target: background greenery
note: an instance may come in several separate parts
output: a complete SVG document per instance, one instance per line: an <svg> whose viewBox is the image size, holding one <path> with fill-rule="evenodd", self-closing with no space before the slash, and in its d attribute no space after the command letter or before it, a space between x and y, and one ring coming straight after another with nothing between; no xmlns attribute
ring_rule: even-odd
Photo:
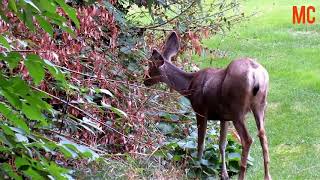
<svg viewBox="0 0 320 180"><path fill-rule="evenodd" d="M263 1L254 1L248 0L242 5L246 12L258 11L257 15L252 18L247 22L238 26L226 37L213 36L211 40L204 41L204 44L209 48L221 50L227 56L215 59L210 59L202 58L200 63L202 67L212 66L217 67L225 67L232 59L240 57L251 57L255 58L266 67L270 76L270 89L268 101L268 110L266 116L266 127L269 141L271 164L270 162L271 174L274 179L318 179L320 175L319 171L320 147L319 115L320 111L319 105L320 99L320 62L319 53L320 49L319 42L320 38L319 29L319 13L313 13L317 20L315 25L292 25L292 5L312 5L316 8L316 12L320 7L320 3L316 1L292 1L288 0L278 1L269 0ZM256 126L251 116L248 120L251 134L255 140L251 151L251 155L255 160L254 166L248 169L248 179L263 179L263 162L260 144L256 135Z"/></svg>

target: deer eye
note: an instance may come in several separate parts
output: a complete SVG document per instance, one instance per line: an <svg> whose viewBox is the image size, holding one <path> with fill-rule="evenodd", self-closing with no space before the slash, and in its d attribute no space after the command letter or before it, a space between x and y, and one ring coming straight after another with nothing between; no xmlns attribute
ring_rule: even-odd
<svg viewBox="0 0 320 180"><path fill-rule="evenodd" d="M149 70L149 66L147 65L143 65L142 67L145 71Z"/></svg>

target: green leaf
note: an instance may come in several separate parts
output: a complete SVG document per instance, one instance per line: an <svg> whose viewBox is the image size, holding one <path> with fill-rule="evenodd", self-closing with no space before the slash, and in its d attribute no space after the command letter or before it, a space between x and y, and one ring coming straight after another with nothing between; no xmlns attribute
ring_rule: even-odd
<svg viewBox="0 0 320 180"><path fill-rule="evenodd" d="M10 104L18 109L20 109L22 104L21 103L20 98L16 95L12 93L9 91L3 89L2 91L0 88L0 95L2 95L8 100Z"/></svg>
<svg viewBox="0 0 320 180"><path fill-rule="evenodd" d="M0 11L0 15L1 19L8 23L9 23L9 20L6 16L3 11Z"/></svg>
<svg viewBox="0 0 320 180"><path fill-rule="evenodd" d="M7 175L13 179L18 180L22 180L22 176L21 178L13 169L11 165L7 163L3 163L2 165L1 163L0 169L4 171Z"/></svg>
<svg viewBox="0 0 320 180"><path fill-rule="evenodd" d="M182 149L196 149L197 148L197 144L193 141L179 141L178 144Z"/></svg>
<svg viewBox="0 0 320 180"><path fill-rule="evenodd" d="M164 134L171 134L174 130L174 128L172 127L173 126L167 123L161 122L156 125L159 130Z"/></svg>
<svg viewBox="0 0 320 180"><path fill-rule="evenodd" d="M51 13L56 13L56 5L51 1L53 0L49 0L43 1L45 0L40 0L39 3L40 3L39 6L43 9Z"/></svg>
<svg viewBox="0 0 320 180"><path fill-rule="evenodd" d="M54 21L57 25L61 26L62 22L66 22L66 18L62 16L61 16L54 12L55 13L51 12L43 12L43 15L50 18L50 19L54 20Z"/></svg>
<svg viewBox="0 0 320 180"><path fill-rule="evenodd" d="M65 79L65 77L62 71L55 66L54 64L49 61L45 59L44 61L45 63L46 68L48 69L51 74L55 79L60 81L66 84L67 83Z"/></svg>
<svg viewBox="0 0 320 180"><path fill-rule="evenodd" d="M22 18L24 19L22 19L25 23L25 24L30 30L34 32L35 31L35 27L33 21L33 15L32 10L30 6L26 6L24 9L23 13L21 14L23 15Z"/></svg>
<svg viewBox="0 0 320 180"><path fill-rule="evenodd" d="M33 79L35 83L35 84L39 85L40 83L43 79L45 75L45 71L43 67L43 61L38 55L34 54L28 54L25 60L25 64L29 71L30 75Z"/></svg>
<svg viewBox="0 0 320 180"><path fill-rule="evenodd" d="M29 159L28 161L27 157L21 158L23 157L16 157L15 162L15 164L18 169L23 166L27 166L25 165L29 166L30 164Z"/></svg>
<svg viewBox="0 0 320 180"><path fill-rule="evenodd" d="M182 97L179 98L179 102L181 109L186 110L191 107L191 105L190 101L186 98L182 96Z"/></svg>
<svg viewBox="0 0 320 180"><path fill-rule="evenodd" d="M26 123L21 117L20 119L17 115L12 117L11 116L10 120L15 123L14 125L22 129L28 134L30 134L30 129Z"/></svg>
<svg viewBox="0 0 320 180"><path fill-rule="evenodd" d="M97 92L100 92L110 96L111 97L113 97L113 95L109 90L105 89L97 89Z"/></svg>
<svg viewBox="0 0 320 180"><path fill-rule="evenodd" d="M44 122L45 120L42 114L39 109L39 108L29 105L25 103L22 104L22 109L23 113L27 116L26 117L32 120L40 121Z"/></svg>
<svg viewBox="0 0 320 180"><path fill-rule="evenodd" d="M51 37L53 37L53 29L50 23L42 17L38 15L36 15L36 18L39 23L39 24L46 32L50 34Z"/></svg>
<svg viewBox="0 0 320 180"><path fill-rule="evenodd" d="M112 105L105 104L102 100L101 102L102 106L106 108L111 110L113 112L117 114L118 116L128 118L128 115L123 111L117 108L110 106Z"/></svg>
<svg viewBox="0 0 320 180"><path fill-rule="evenodd" d="M25 0L23 1L31 6L39 12L41 12L39 8L30 0Z"/></svg>
<svg viewBox="0 0 320 180"><path fill-rule="evenodd" d="M6 136L1 130L0 133L0 139L1 143L10 147L11 148L15 147L12 142L13 142L11 138L10 140L10 136Z"/></svg>
<svg viewBox="0 0 320 180"><path fill-rule="evenodd" d="M58 165L54 163L50 163L48 169L48 170L52 176L53 175L56 179L72 179L74 178L70 178L72 177L66 174L71 172L69 170L59 166Z"/></svg>
<svg viewBox="0 0 320 180"><path fill-rule="evenodd" d="M21 96L22 97L29 96L33 93L32 92L29 86L26 82L26 81L23 80L19 77L15 77L11 78L7 81L11 84L7 86L7 90L13 92L17 95Z"/></svg>
<svg viewBox="0 0 320 180"><path fill-rule="evenodd" d="M42 179L46 179L44 177L40 175L37 171L33 170L33 168L29 168L25 171L23 171L24 174L32 179L40 179L38 180Z"/></svg>
<svg viewBox="0 0 320 180"><path fill-rule="evenodd" d="M7 56L3 57L4 61L6 61L8 64L10 69L13 69L17 67L18 65L18 64L22 58L22 56L17 52L9 52Z"/></svg>
<svg viewBox="0 0 320 180"><path fill-rule="evenodd" d="M15 12L17 12L17 9L15 0L9 0L8 3L9 9L10 9Z"/></svg>
<svg viewBox="0 0 320 180"><path fill-rule="evenodd" d="M61 153L63 153L64 156L68 158L76 158L77 156L77 154L73 151L63 145L61 145L57 148L59 149Z"/></svg>
<svg viewBox="0 0 320 180"><path fill-rule="evenodd" d="M180 161L182 158L182 156L180 155L174 155L172 159L174 161Z"/></svg>
<svg viewBox="0 0 320 180"><path fill-rule="evenodd" d="M11 153L12 149L5 146L1 146L3 147L0 147L0 152L3 153Z"/></svg>
<svg viewBox="0 0 320 180"><path fill-rule="evenodd" d="M68 15L70 18L75 24L77 28L80 28L80 24L76 14L76 10L71 7L70 6L66 4L64 0L55 0L62 8Z"/></svg>
<svg viewBox="0 0 320 180"><path fill-rule="evenodd" d="M88 125L93 128L94 128L99 131L103 133L104 132L103 130L99 125L99 124L92 121L85 117L83 117L81 123L82 124L78 124L83 127L89 131L93 134L94 134L96 133L87 126Z"/></svg>
<svg viewBox="0 0 320 180"><path fill-rule="evenodd" d="M68 32L71 36L75 38L76 36L75 32L64 23L61 25L60 26L63 31Z"/></svg>
<svg viewBox="0 0 320 180"><path fill-rule="evenodd" d="M149 13L151 16L154 21L154 15L152 11L152 4L155 2L152 0L147 0L147 5Z"/></svg>
<svg viewBox="0 0 320 180"><path fill-rule="evenodd" d="M10 129L11 128L7 126L9 125L1 124L3 125L0 125L1 128L6 135L10 135L13 136L16 134Z"/></svg>
<svg viewBox="0 0 320 180"><path fill-rule="evenodd" d="M75 143L71 141L66 138L61 136L56 136L59 137L61 139L60 144L62 144L69 149L87 158L89 158L93 160L99 157L100 156L89 148L89 147Z"/></svg>
<svg viewBox="0 0 320 180"><path fill-rule="evenodd" d="M7 40L4 36L0 35L0 44L3 44L1 45L7 49L7 50L11 50L10 44L9 44Z"/></svg>

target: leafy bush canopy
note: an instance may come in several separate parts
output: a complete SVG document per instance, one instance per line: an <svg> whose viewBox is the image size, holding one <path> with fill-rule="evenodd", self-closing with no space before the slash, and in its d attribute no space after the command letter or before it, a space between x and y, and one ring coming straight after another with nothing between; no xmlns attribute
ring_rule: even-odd
<svg viewBox="0 0 320 180"><path fill-rule="evenodd" d="M237 10L239 4L235 1L159 1L149 0L145 1L119 0L82 1L78 0L69 1L59 0L2 0L0 10L0 145L0 171L4 178L22 179L26 177L34 179L52 178L57 179L72 179L75 173L71 169L83 168L88 162L108 154L128 152L134 154L155 152L156 148L163 150L174 145L176 148L166 149L172 153L174 160L187 158L175 153L185 151L184 147L156 133L160 127L170 126L171 121L182 123L189 120L193 120L190 107L186 105L176 112L167 113L175 108L176 94L157 89L147 88L139 84L144 74L144 65L150 47L160 45L157 39L168 31L175 30L180 33L184 52L177 63L190 63L187 59L192 53L202 54L207 52L201 44L201 38L217 33L223 33L235 23L243 19L244 15ZM176 132L167 131L167 136L182 136L181 132L189 128L181 126ZM156 122L160 119L168 119L169 122Z"/></svg>

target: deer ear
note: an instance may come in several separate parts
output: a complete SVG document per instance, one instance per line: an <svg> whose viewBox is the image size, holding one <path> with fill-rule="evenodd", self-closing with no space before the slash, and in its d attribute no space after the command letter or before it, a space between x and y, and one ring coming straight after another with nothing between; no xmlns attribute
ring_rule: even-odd
<svg viewBox="0 0 320 180"><path fill-rule="evenodd" d="M160 52L156 49L153 49L152 53L151 58L152 61L156 61L160 62L161 66L164 62L164 59Z"/></svg>
<svg viewBox="0 0 320 180"><path fill-rule="evenodd" d="M167 38L166 42L165 43L163 52L163 56L165 59L166 60L171 61L171 58L176 55L180 47L179 40L177 35L175 31L173 31Z"/></svg>

